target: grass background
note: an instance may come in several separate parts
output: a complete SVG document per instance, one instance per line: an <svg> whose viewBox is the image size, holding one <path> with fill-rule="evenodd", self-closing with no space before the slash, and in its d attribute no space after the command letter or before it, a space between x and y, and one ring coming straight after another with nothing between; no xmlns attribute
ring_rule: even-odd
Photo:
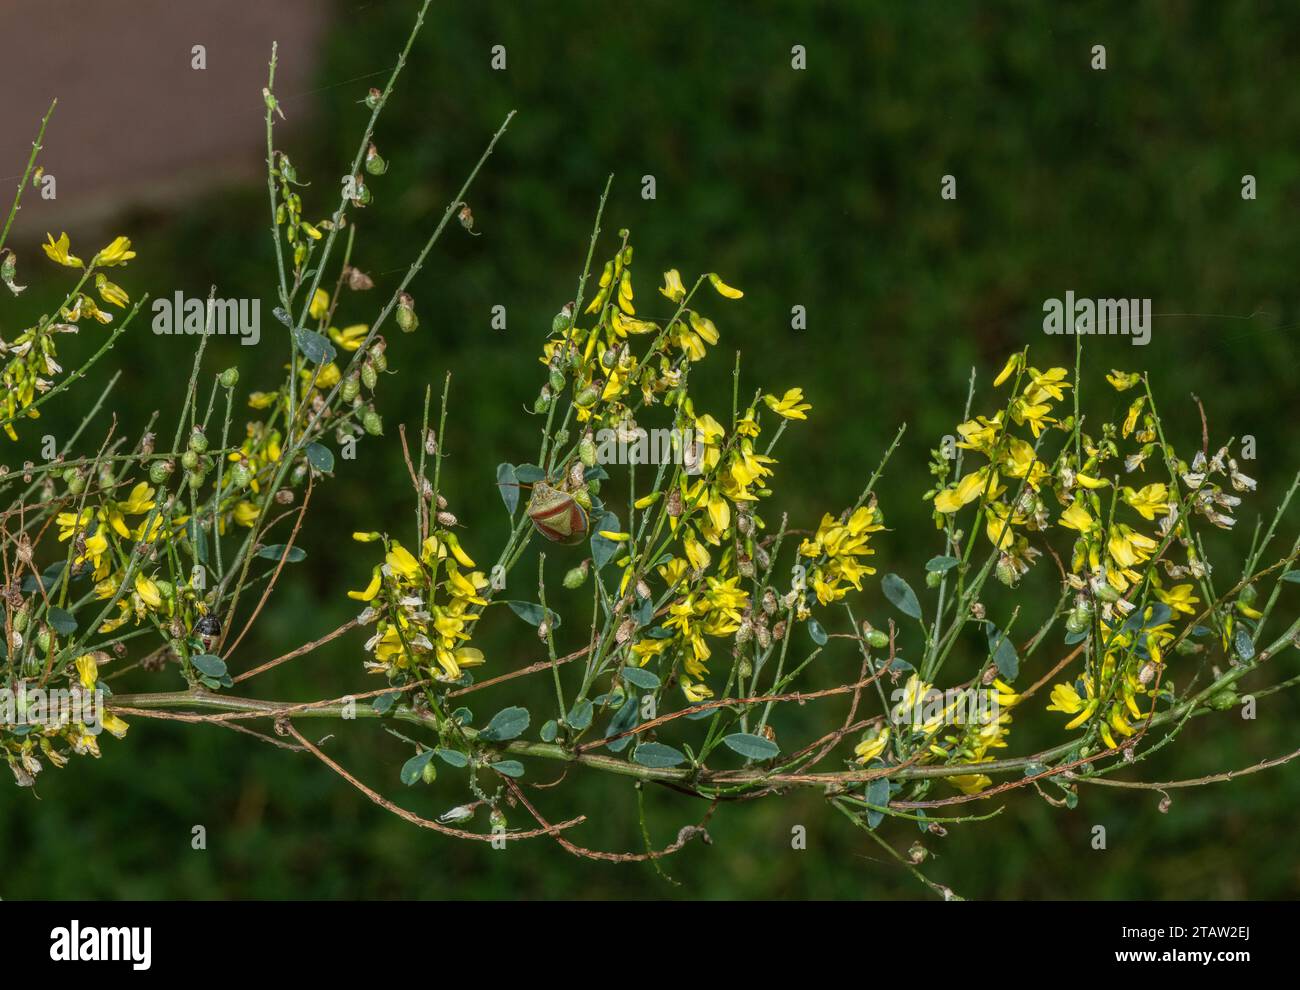
<svg viewBox="0 0 1300 990"><path fill-rule="evenodd" d="M874 562L921 585L921 563L938 549L925 504L927 453L959 418L972 365L985 385L1009 351L1030 344L1038 366L1069 362L1073 348L1041 333L1042 300L1065 294L1153 298L1154 335L1146 349L1119 338L1089 341L1089 381L1110 367L1148 369L1179 444L1200 443L1192 392L1205 400L1214 443L1249 433L1258 439L1256 512L1271 512L1300 463L1296 292L1300 101L1293 86L1300 14L1286 3L906 4L663 3L619 6L558 0L544 4L437 3L375 139L392 165L359 223L357 259L380 289L348 300L340 322L365 321L397 280L502 117L520 112L470 197L482 238L451 228L414 284L421 332L393 341L380 401L389 429L318 491L302 543L308 552L232 665L240 670L332 628L354 611L343 591L363 585L372 562L345 534L410 516L395 424L417 422L423 388L453 371L447 466L450 498L480 559L500 545L506 523L491 482L496 463L532 459L537 424L520 416L541 381L535 355L555 310L572 297L599 191L614 172L605 230L632 229L639 295L648 299L661 270L717 271L747 291L743 301L711 307L724 337L694 387L720 410L729 403L731 352L743 351L745 388L803 386L815 413L781 444L776 505L804 524L852 502L900 422L909 431L880 491L889 524ZM118 898L545 897L915 898L924 892L812 793L721 808L710 823L713 846L693 845L665 865L680 885L665 884L648 866L582 862L541 841L500 851L432 836L385 814L312 761L225 731L137 721L125 743L108 742L102 760L43 775L38 795L0 787L1 896ZM1288 897L1300 892L1300 861L1292 821L1300 779L1293 766L1225 785L1179 792L1166 815L1150 793L1087 790L1072 814L1017 791L1000 817L932 843L931 876L971 898ZM238 362L250 388L271 386L280 374L263 190L253 186L122 219L139 252L130 286L262 297L264 343L254 350L214 340L212 369ZM413 13L409 2L338 7L311 122L284 145L310 179L308 214L324 216L363 123L364 76L392 63ZM1170 779L1244 765L1295 748L1296 700L1285 694L1267 698L1255 723L1197 718L1176 745L1145 764L1149 778ZM407 749L373 725L319 724L335 757L414 810L431 815L465 799L449 768L434 787L407 791L395 779ZM153 407L174 418L187 352L140 329L109 358L124 374L115 402L121 421L140 427ZM578 773L540 800L550 815L589 814L578 839L596 849L639 849L634 797L627 782ZM265 698L326 697L358 689L362 635L356 634L255 682ZM482 632L494 671L541 657L525 628L503 615ZM705 806L664 790L646 793L653 836L662 845ZM1056 717L1020 716L1012 752L1061 738ZM816 684L851 679L858 663L846 653L817 664ZM474 702L482 715L550 689L538 683ZM1243 555L1255 512L1242 510L1244 533L1221 544L1226 568ZM46 417L54 432L76 424L77 406L62 401ZM785 739L812 729L809 712L791 712L778 727ZM887 822L884 833L903 848L917 836L908 822ZM1115 415L1122 400L1094 388L1094 416ZM1044 609L1051 583L1042 567L1029 601ZM864 611L882 622L889 609L873 586ZM489 49L506 45L508 70L489 69ZM489 329L492 306L507 306L508 330ZM957 177L957 201L939 199L942 175ZM793 825L808 827L808 850L790 850ZM192 826L207 827L208 850L190 851ZM793 305L807 307L808 330L789 329ZM1093 825L1108 827L1108 850L1090 849ZM1088 67L1094 44L1106 45L1106 71ZM531 761L529 779L550 780L556 767ZM1242 201L1241 176L1257 178L1258 199ZM790 69L794 44L807 47L807 70ZM641 199L643 175L656 177L657 198ZM1036 680L1049 659L1041 652L1023 676ZM50 300L47 278L22 303Z"/></svg>

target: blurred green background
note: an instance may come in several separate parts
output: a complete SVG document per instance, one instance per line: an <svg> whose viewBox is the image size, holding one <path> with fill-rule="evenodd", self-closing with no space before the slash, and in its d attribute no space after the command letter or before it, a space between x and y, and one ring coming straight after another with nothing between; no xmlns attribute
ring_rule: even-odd
<svg viewBox="0 0 1300 990"><path fill-rule="evenodd" d="M1152 344L1094 338L1084 353L1092 384L1107 368L1149 369L1176 443L1200 445L1193 392L1206 402L1213 444L1249 433L1258 439L1259 496L1241 511L1243 533L1217 543L1225 571L1242 559L1257 512L1271 513L1300 464L1295 258L1300 257L1300 97L1295 88L1300 12L1287 3L596 4L558 0L544 4L436 3L375 138L391 167L359 221L356 263L376 277L376 292L346 297L338 324L367 321L391 290L506 112L519 113L469 196L481 238L451 227L412 287L422 320L417 335L390 337L391 375L379 390L388 430L317 491L301 544L309 551L231 663L236 672L335 627L356 610L343 593L366 583L372 555L346 538L351 530L406 526L411 510L395 425L417 425L423 389L453 372L446 486L472 552L490 559L507 529L492 481L495 464L534 457L538 423L520 414L541 382L536 354L556 309L572 297L600 190L613 171L601 257L621 226L632 229L638 296L649 300L662 270L717 271L747 292L742 302L709 305L723 338L694 384L719 412L729 405L731 354L743 352L743 390L803 386L814 412L783 439L770 518L805 526L852 503L900 423L908 433L879 491L889 525L873 562L922 586L921 564L940 549L924 502L928 453L959 419L972 365L985 389L1008 352L1028 344L1038 367L1070 362L1073 347L1041 333L1042 300L1065 294L1153 298ZM912 898L925 891L813 793L721 807L711 821L712 846L694 843L664 866L680 885L665 884L649 866L590 863L541 840L497 851L424 833L375 807L314 761L214 727L187 728L135 718L126 742L107 741L103 758L42 775L37 793L0 786L1 897L172 898ZM995 821L956 828L931 846L930 876L970 898L1266 898L1300 893L1300 852L1293 825L1300 775L1290 767L1223 785L1176 792L1168 815L1152 793L1086 789L1073 813L1019 790ZM140 255L120 281L135 290L262 296L264 343L252 349L213 339L211 371L238 362L248 388L272 387L281 369L264 189L255 183L118 218ZM401 48L413 3L337 4L313 92L281 142L308 179L307 214L326 215L365 119L358 102ZM1177 744L1143 764L1147 779L1172 779L1237 767L1295 748L1299 704L1285 692L1262 701L1259 719L1197 718ZM433 816L468 796L449 768L432 788L402 788L396 773L409 751L374 723L304 725L362 778L413 810ZM124 372L112 406L130 431L155 408L174 419L189 345L138 329L98 369ZM575 840L599 850L640 850L635 796L627 782L578 771L537 798L551 819L588 814ZM249 684L260 697L303 700L363 690L361 632ZM542 658L537 643L510 614L494 613L481 632L493 674ZM700 817L707 805L665 790L645 795L657 845ZM1012 754L1062 738L1041 697L1017 721ZM843 718L836 704L782 714L776 727L787 744ZM542 710L547 684L475 695L476 715L521 701ZM818 662L812 684L851 680L859 662L843 647ZM24 313L54 298L45 262L28 264ZM1042 565L1024 592L1041 617L1055 583ZM42 420L56 434L75 425L84 406L63 401ZM1123 398L1093 387L1093 417L1115 416ZM886 822L883 833L903 849L918 836L910 822ZM880 623L890 612L873 584L862 608ZM179 689L175 674L130 682L137 689ZM529 760L528 780L553 780L556 766ZM1021 675L1028 685L1052 659L1044 649ZM1294 652L1280 657L1266 681L1296 669ZM957 201L939 199L942 175L957 177ZM807 851L789 848L793 825L808 827ZM1108 850L1090 849L1093 825L1108 827ZM208 850L190 850L191 827L206 826ZM490 70L491 46L506 46L507 70ZM489 328L492 306L507 306L508 329ZM791 306L807 307L807 330L790 329ZM1241 176L1257 178L1258 199L1242 201ZM806 46L807 70L791 69L791 46ZM1107 69L1088 67L1095 44L1106 45ZM642 176L656 177L657 199L641 199ZM246 126L262 128L254 90ZM554 576L571 563L553 548Z"/></svg>

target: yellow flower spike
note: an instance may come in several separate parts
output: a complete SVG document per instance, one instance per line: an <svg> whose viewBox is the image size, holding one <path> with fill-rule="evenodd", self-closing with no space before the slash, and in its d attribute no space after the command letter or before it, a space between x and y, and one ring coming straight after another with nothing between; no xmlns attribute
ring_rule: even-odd
<svg viewBox="0 0 1300 990"><path fill-rule="evenodd" d="M709 273L708 278L711 283L717 292L724 297L730 299L738 299L743 297L743 292L727 284L715 273Z"/></svg>
<svg viewBox="0 0 1300 990"><path fill-rule="evenodd" d="M96 287L105 302L123 308L130 303L129 295L119 286L108 280L103 274L99 272L96 276Z"/></svg>
<svg viewBox="0 0 1300 990"><path fill-rule="evenodd" d="M372 571L372 577L365 589L358 591L347 591L348 597L357 600L368 602L374 599L380 590L382 584L380 568L375 566Z"/></svg>
<svg viewBox="0 0 1300 990"><path fill-rule="evenodd" d="M136 256L135 252L131 250L131 242L126 236L119 236L95 256L91 264L96 267L113 267L125 264Z"/></svg>
<svg viewBox="0 0 1300 990"><path fill-rule="evenodd" d="M144 574L137 574L134 582L135 590L142 602L151 609L156 609L160 607L162 602L160 591L156 583Z"/></svg>
<svg viewBox="0 0 1300 990"><path fill-rule="evenodd" d="M309 308L309 315L314 319L321 319L328 312L330 304L330 295L326 290L318 288L314 293Z"/></svg>
<svg viewBox="0 0 1300 990"><path fill-rule="evenodd" d="M664 273L664 286L659 289L660 293L674 302L680 302L685 298L686 292L679 273L675 268Z"/></svg>
<svg viewBox="0 0 1300 990"><path fill-rule="evenodd" d="M773 395L763 395L763 402L778 415L786 419L807 420L806 412L812 408L811 404L804 402L803 389L796 387L786 391L780 400Z"/></svg>
<svg viewBox="0 0 1300 990"><path fill-rule="evenodd" d="M415 580L422 574L418 560L397 541L392 541L388 552L385 557L385 561L394 572L403 578L409 580Z"/></svg>
<svg viewBox="0 0 1300 990"><path fill-rule="evenodd" d="M381 538L381 534L377 531L365 532L358 531L351 534L354 541L365 543L373 542Z"/></svg>
<svg viewBox="0 0 1300 990"><path fill-rule="evenodd" d="M44 251L49 258L59 264L69 267L83 267L83 261L70 253L70 241L66 232L62 232L57 241L47 232L48 243L42 245Z"/></svg>
<svg viewBox="0 0 1300 990"><path fill-rule="evenodd" d="M1020 368L1023 361L1023 354L1020 352L1016 352L1009 357L1003 368L993 382L994 387L1000 386L1014 373Z"/></svg>

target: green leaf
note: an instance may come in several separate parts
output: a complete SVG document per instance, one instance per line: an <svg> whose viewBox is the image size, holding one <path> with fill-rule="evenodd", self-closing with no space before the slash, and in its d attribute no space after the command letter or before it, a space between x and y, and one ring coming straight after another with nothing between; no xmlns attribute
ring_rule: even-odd
<svg viewBox="0 0 1300 990"><path fill-rule="evenodd" d="M519 778L524 775L525 769L522 763L516 760L505 760L493 763L490 766L499 773L512 778Z"/></svg>
<svg viewBox="0 0 1300 990"><path fill-rule="evenodd" d="M190 518L186 524L186 534L197 563L206 565L208 561L207 550L207 533L201 524L197 515Z"/></svg>
<svg viewBox="0 0 1300 990"><path fill-rule="evenodd" d="M311 442L305 448L306 457L311 467L319 472L328 474L334 470L335 461L333 452L330 448L318 442Z"/></svg>
<svg viewBox="0 0 1300 990"><path fill-rule="evenodd" d="M61 608L51 607L48 611L48 619L49 623L59 635L66 636L70 635L77 629L77 621L71 613Z"/></svg>
<svg viewBox="0 0 1300 990"><path fill-rule="evenodd" d="M487 727L479 733L479 738L489 742L504 741L516 738L526 730L530 721L530 715L526 708L512 706L499 711L490 721Z"/></svg>
<svg viewBox="0 0 1300 990"><path fill-rule="evenodd" d="M507 463L498 464L496 476L500 495L512 519L516 512L520 495L519 482L514 465Z"/></svg>
<svg viewBox="0 0 1300 990"><path fill-rule="evenodd" d="M618 516L612 512L605 512L592 527L591 547L593 565L599 571L607 562L615 556L621 544L598 535L602 531L618 532L620 524Z"/></svg>
<svg viewBox="0 0 1300 990"><path fill-rule="evenodd" d="M420 778L424 768L430 761L434 755L435 750L426 750L407 760L402 767L400 773L401 782L408 786L415 784Z"/></svg>
<svg viewBox="0 0 1300 990"><path fill-rule="evenodd" d="M336 350L325 336L302 328L292 330L292 335L297 348L308 360L317 365L324 365L334 360L336 356Z"/></svg>
<svg viewBox="0 0 1300 990"><path fill-rule="evenodd" d="M925 563L925 570L932 572L945 572L959 564L961 562L958 558L950 556L935 556Z"/></svg>
<svg viewBox="0 0 1300 990"><path fill-rule="evenodd" d="M558 727L555 720L549 720L542 725L539 735L543 742L552 743L558 735Z"/></svg>
<svg viewBox="0 0 1300 990"><path fill-rule="evenodd" d="M451 766L459 768L463 768L467 766L469 762L468 757L463 753L459 751L440 748L433 751L441 760Z"/></svg>
<svg viewBox="0 0 1300 990"><path fill-rule="evenodd" d="M1000 632L994 624L990 622L986 624L990 654L993 658L999 673L1005 680L1012 681L1018 676L1019 666L1019 658L1018 653L1007 634Z"/></svg>
<svg viewBox="0 0 1300 990"><path fill-rule="evenodd" d="M686 756L675 748L656 742L647 742L639 745L633 753L632 758L633 762L651 768L667 768L676 766L686 761Z"/></svg>
<svg viewBox="0 0 1300 990"><path fill-rule="evenodd" d="M400 696L401 692L393 691L377 696L372 702L371 706L373 711L377 714L382 715L387 713L393 706Z"/></svg>
<svg viewBox="0 0 1300 990"><path fill-rule="evenodd" d="M221 658L210 654L199 654L191 657L191 663L201 674L214 679L219 679L225 676L227 672L227 666Z"/></svg>
<svg viewBox="0 0 1300 990"><path fill-rule="evenodd" d="M552 629L560 628L561 622L561 617L553 611L544 608L539 604L516 600L506 602L513 612L526 622L535 627L539 626L544 618L548 617Z"/></svg>
<svg viewBox="0 0 1300 990"><path fill-rule="evenodd" d="M629 696L611 721L606 732L606 736L614 736L632 729L639 721L639 702L637 698ZM607 744L607 748L614 752L621 752L632 740L633 736L626 736Z"/></svg>
<svg viewBox="0 0 1300 990"><path fill-rule="evenodd" d="M1281 580L1293 583L1300 583L1300 570L1292 570L1282 575Z"/></svg>
<svg viewBox="0 0 1300 990"><path fill-rule="evenodd" d="M890 786L887 778L877 778L869 782L865 797L867 803L883 809L888 806L890 798ZM884 811L869 809L866 816L868 827L874 829L885 816Z"/></svg>
<svg viewBox="0 0 1300 990"><path fill-rule="evenodd" d="M659 687L661 682L659 677L652 672L639 667L627 666L622 669L621 674L624 681L644 690L653 690Z"/></svg>
<svg viewBox="0 0 1300 990"><path fill-rule="evenodd" d="M883 578L881 584L882 590L888 600L903 613L913 618L920 620L922 616L920 605L916 595L908 583L897 574L889 573Z"/></svg>
<svg viewBox="0 0 1300 990"><path fill-rule="evenodd" d="M807 622L807 626L809 634L815 644L819 646L825 645L828 641L828 637L826 632L822 626L814 619L810 618Z"/></svg>
<svg viewBox="0 0 1300 990"><path fill-rule="evenodd" d="M780 751L778 746L770 740L762 736L748 733L733 733L723 738L724 744L734 751L750 759L763 760L770 759L778 755Z"/></svg>
<svg viewBox="0 0 1300 990"><path fill-rule="evenodd" d="M257 556L278 561L285 552L285 545L278 544L263 547L257 552ZM294 563L302 561L307 555L305 551L298 546L289 547L288 553L285 558L287 563Z"/></svg>
<svg viewBox="0 0 1300 990"><path fill-rule="evenodd" d="M542 468L532 464L521 464L515 470L517 479L520 483L531 484L544 479L546 475Z"/></svg>
<svg viewBox="0 0 1300 990"><path fill-rule="evenodd" d="M571 728L578 731L584 730L591 725L594 713L594 706L590 700L584 699L575 704L565 718L566 724Z"/></svg>

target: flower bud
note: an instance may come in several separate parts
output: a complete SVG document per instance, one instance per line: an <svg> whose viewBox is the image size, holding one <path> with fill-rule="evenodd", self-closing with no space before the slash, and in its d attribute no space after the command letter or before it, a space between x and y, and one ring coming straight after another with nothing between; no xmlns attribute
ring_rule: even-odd
<svg viewBox="0 0 1300 990"><path fill-rule="evenodd" d="M368 92L364 102L367 108L374 110L381 104L383 96L382 91L377 88L371 87Z"/></svg>

